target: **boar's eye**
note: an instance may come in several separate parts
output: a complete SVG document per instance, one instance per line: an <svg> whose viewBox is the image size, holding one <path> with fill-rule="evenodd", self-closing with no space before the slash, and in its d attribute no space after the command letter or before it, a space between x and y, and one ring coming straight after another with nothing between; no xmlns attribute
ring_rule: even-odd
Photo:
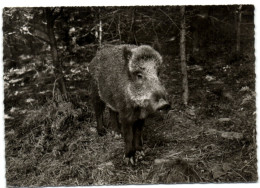
<svg viewBox="0 0 260 188"><path fill-rule="evenodd" d="M140 80L144 77L143 76L141 73L137 73L137 79Z"/></svg>

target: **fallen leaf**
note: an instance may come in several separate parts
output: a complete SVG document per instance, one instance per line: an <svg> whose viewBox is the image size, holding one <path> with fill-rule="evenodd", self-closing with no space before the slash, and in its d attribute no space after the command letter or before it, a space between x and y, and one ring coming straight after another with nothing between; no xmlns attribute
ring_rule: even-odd
<svg viewBox="0 0 260 188"><path fill-rule="evenodd" d="M249 87L247 86L243 87L239 90L242 91L250 91Z"/></svg>
<svg viewBox="0 0 260 188"><path fill-rule="evenodd" d="M220 80L216 80L218 81L213 81L212 84L216 84L216 85L220 84L224 84L224 82Z"/></svg>
<svg viewBox="0 0 260 188"><path fill-rule="evenodd" d="M214 179L216 179L226 174L222 169L220 166L217 165L215 166L211 169L212 174Z"/></svg>
<svg viewBox="0 0 260 188"><path fill-rule="evenodd" d="M141 163L145 165L149 165L149 162L147 161L143 161L145 160L141 161Z"/></svg>
<svg viewBox="0 0 260 188"><path fill-rule="evenodd" d="M212 81L217 79L214 77L214 76L206 75L205 79L208 81Z"/></svg>
<svg viewBox="0 0 260 188"><path fill-rule="evenodd" d="M213 134L216 134L218 131L215 129L208 129L207 134L211 134L209 135Z"/></svg>
<svg viewBox="0 0 260 188"><path fill-rule="evenodd" d="M4 117L4 119L15 119L7 114L5 114Z"/></svg>
<svg viewBox="0 0 260 188"><path fill-rule="evenodd" d="M221 135L221 137L229 139L242 139L243 138L243 134L242 133L232 132L222 132Z"/></svg>
<svg viewBox="0 0 260 188"><path fill-rule="evenodd" d="M216 146L215 144L209 144L211 145L207 145L203 147L204 150L211 149L211 150L217 147Z"/></svg>
<svg viewBox="0 0 260 188"><path fill-rule="evenodd" d="M218 121L221 122L227 122L231 120L230 118L219 118Z"/></svg>
<svg viewBox="0 0 260 188"><path fill-rule="evenodd" d="M29 98L25 100L26 103L30 103L35 101L35 99Z"/></svg>
<svg viewBox="0 0 260 188"><path fill-rule="evenodd" d="M111 161L109 162L100 164L99 166L98 164L98 169L103 170L101 169L108 168L113 168L114 166L114 165Z"/></svg>
<svg viewBox="0 0 260 188"><path fill-rule="evenodd" d="M12 84L13 84L23 80L23 78L19 78L17 79L13 79L8 82Z"/></svg>
<svg viewBox="0 0 260 188"><path fill-rule="evenodd" d="M229 172L227 171L231 170L232 166L231 168L231 163L223 163L222 167L224 171L225 172Z"/></svg>
<svg viewBox="0 0 260 188"><path fill-rule="evenodd" d="M190 65L192 66L187 66L187 68L188 70L201 71L203 70L202 66L198 65Z"/></svg>
<svg viewBox="0 0 260 188"><path fill-rule="evenodd" d="M92 127L90 127L90 132L96 133L97 132L96 128Z"/></svg>
<svg viewBox="0 0 260 188"><path fill-rule="evenodd" d="M18 110L20 108L12 107L10 110L11 114L12 113Z"/></svg>
<svg viewBox="0 0 260 188"><path fill-rule="evenodd" d="M186 112L187 114L191 116L195 116L196 115L195 112L194 108L189 108L191 109L187 109Z"/></svg>
<svg viewBox="0 0 260 188"><path fill-rule="evenodd" d="M253 97L250 95L248 95L244 97L241 103L241 105L242 105L246 104L252 100L253 100Z"/></svg>
<svg viewBox="0 0 260 188"><path fill-rule="evenodd" d="M160 164L169 162L171 160L167 159L155 159L154 163L156 164Z"/></svg>

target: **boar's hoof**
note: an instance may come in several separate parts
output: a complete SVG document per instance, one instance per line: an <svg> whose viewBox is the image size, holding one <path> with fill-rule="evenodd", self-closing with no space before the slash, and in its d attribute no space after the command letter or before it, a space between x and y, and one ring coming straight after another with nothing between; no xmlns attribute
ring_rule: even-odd
<svg viewBox="0 0 260 188"><path fill-rule="evenodd" d="M129 163L134 166L135 165L135 161L133 157L128 158L130 157L125 157L124 159L124 163L128 165Z"/></svg>
<svg viewBox="0 0 260 188"><path fill-rule="evenodd" d="M143 150L139 151L136 151L135 157L136 161L136 162L142 160L144 158L145 154Z"/></svg>
<svg viewBox="0 0 260 188"><path fill-rule="evenodd" d="M105 128L101 128L103 129L98 129L97 131L99 136L103 136L106 135L107 131L106 132Z"/></svg>
<svg viewBox="0 0 260 188"><path fill-rule="evenodd" d="M128 157L124 157L124 163L128 165L129 163L134 166L136 165L138 161L140 161L144 158L145 154L142 150L140 151L136 151L135 156L131 156L130 158Z"/></svg>

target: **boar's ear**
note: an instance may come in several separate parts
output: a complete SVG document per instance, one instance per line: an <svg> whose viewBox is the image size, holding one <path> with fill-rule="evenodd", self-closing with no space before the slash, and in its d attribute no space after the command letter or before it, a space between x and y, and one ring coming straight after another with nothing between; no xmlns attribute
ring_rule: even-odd
<svg viewBox="0 0 260 188"><path fill-rule="evenodd" d="M131 50L126 47L124 47L123 50L123 54L124 60L128 63L132 56L132 54Z"/></svg>

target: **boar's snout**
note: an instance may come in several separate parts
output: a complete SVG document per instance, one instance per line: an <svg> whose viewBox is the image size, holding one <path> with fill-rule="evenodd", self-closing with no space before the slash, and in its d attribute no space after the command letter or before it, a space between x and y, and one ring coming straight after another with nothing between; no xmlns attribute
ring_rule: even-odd
<svg viewBox="0 0 260 188"><path fill-rule="evenodd" d="M160 110L165 111L166 111L170 110L171 106L167 101L161 98L159 101L156 111L162 111Z"/></svg>
<svg viewBox="0 0 260 188"><path fill-rule="evenodd" d="M169 102L167 101L166 96L164 93L160 92L156 92L155 94L154 92L154 100L155 104L153 106L154 110L157 111L166 111L170 110L171 106Z"/></svg>

